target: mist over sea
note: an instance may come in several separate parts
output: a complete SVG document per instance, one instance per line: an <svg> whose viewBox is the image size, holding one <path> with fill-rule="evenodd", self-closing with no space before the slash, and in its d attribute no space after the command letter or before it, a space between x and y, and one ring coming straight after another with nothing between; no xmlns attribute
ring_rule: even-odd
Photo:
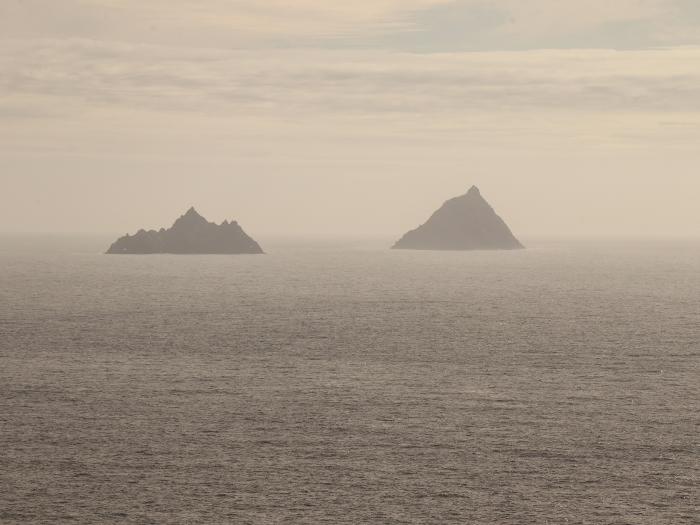
<svg viewBox="0 0 700 525"><path fill-rule="evenodd" d="M529 250L508 252L420 252L387 250L393 239L296 242L259 238L267 256L105 256L110 237L0 237L0 523L397 523L546 524L580 523L697 524L700 436L700 241L584 240L568 242L523 239Z"/></svg>

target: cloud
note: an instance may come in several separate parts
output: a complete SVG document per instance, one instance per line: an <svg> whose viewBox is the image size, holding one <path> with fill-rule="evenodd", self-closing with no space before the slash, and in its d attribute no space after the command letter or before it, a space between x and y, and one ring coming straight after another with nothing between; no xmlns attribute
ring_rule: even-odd
<svg viewBox="0 0 700 525"><path fill-rule="evenodd" d="M404 22L401 29L359 41L346 39L345 44L349 46L379 47L426 52L459 51L553 49L645 49L663 46L700 45L700 32L697 25L700 9L693 0L590 0L584 2L553 0L497 0L459 0L403 14Z"/></svg>
<svg viewBox="0 0 700 525"><path fill-rule="evenodd" d="M556 48L609 48L630 49L660 46L700 45L700 9L694 0L498 0L358 0L351 2L331 2L324 0L212 0L205 2L189 0L37 0L11 0L0 4L0 35L6 38L73 38L179 46L234 48L309 48L362 47L421 51L512 50Z"/></svg>
<svg viewBox="0 0 700 525"><path fill-rule="evenodd" d="M204 2L189 0L65 0L23 0L6 2L0 5L0 35L17 38L76 38L185 46L226 47L292 46L309 45L322 39L353 36L359 37L396 27L402 23L398 14L443 3L449 0L358 0L354 2L330 2L318 0L211 0Z"/></svg>
<svg viewBox="0 0 700 525"><path fill-rule="evenodd" d="M137 31L152 15L133 18L135 14L163 8L160 21L173 29L191 14L189 30L223 22L211 13L236 11L237 15L263 17L292 11L335 20L339 27L349 20L395 20L393 31L410 32L412 17L444 9L434 23L458 38L461 21L449 4L418 0L407 4L391 1L377 3L371 16L357 5L339 7L319 2L290 3L215 2L207 3L178 1L169 12L163 2L70 1L46 4L46 11L35 24L54 24L66 34L34 36L3 37L0 49L0 96L2 100L0 129L13 142L5 144L4 151L31 143L32 137L45 133L57 116L74 134L76 142L119 120L126 129L131 121L149 124L164 138L179 121L183 133L211 125L256 135L244 140L298 140L302 127L310 144L343 136L348 140L404 140L431 142L459 136L482 146L497 147L506 140L553 145L566 137L577 140L637 145L664 138L684 145L697 138L700 98L699 46L641 50L571 49L468 51L414 53L387 45L361 48L341 44L271 48L257 40L249 46L201 46L179 42L163 44L145 43L132 34L114 33L128 19L123 31ZM515 2L499 2L495 11L492 2L464 1L458 6L472 8L474 33L495 34L506 30L524 41L536 34L516 29L525 22L509 21L517 12ZM608 9L595 10L578 22L579 29L624 18L623 7L632 8L634 0L624 0ZM59 11L66 16L78 4L85 8L80 17L64 26ZM543 0L534 0L525 19L545 10L551 4ZM648 17L661 4L650 1L635 16ZM88 38L68 37L82 27L100 35ZM559 7L545 15L552 25L565 14ZM59 129L45 141L52 150L61 140ZM661 126L662 121L685 123L685 127ZM39 0L25 0L24 5L39 5ZM103 25L87 23L96 16ZM445 48L460 47L445 41ZM144 130L131 130L135 137Z"/></svg>
<svg viewBox="0 0 700 525"><path fill-rule="evenodd" d="M378 114L439 115L450 118L473 113L515 111L700 112L700 73L695 66L700 59L700 48L616 52L605 50L571 51L562 50L484 53L452 53L425 55L354 50L293 50L268 53L257 50L180 49L171 47L102 43L84 40L50 40L26 42L17 40L0 55L0 93L9 96L59 97L86 108L113 107L148 110L197 112L224 115L266 113L279 116L339 114L366 115Z"/></svg>

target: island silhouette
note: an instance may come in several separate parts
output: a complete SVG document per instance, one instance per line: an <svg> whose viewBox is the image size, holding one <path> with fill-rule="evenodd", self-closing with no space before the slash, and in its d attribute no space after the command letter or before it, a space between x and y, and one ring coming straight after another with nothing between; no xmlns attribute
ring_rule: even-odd
<svg viewBox="0 0 700 525"><path fill-rule="evenodd" d="M513 234L507 225L483 197L476 186L472 186L466 194L446 201L429 219L426 223L407 233L394 245L392 249L435 250L504 250L523 249L524 247Z"/></svg>
<svg viewBox="0 0 700 525"><path fill-rule="evenodd" d="M219 225L208 221L192 207L187 212L176 220L170 229L151 230L147 231L142 229L132 236L128 234L114 242L105 253L109 254L260 254L264 253L259 244L247 234L236 221L231 222L225 221Z"/></svg>

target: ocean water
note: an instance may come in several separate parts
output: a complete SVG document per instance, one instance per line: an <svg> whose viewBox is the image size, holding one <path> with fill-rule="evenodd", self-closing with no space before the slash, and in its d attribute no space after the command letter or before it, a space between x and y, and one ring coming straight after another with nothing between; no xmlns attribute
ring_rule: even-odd
<svg viewBox="0 0 700 525"><path fill-rule="evenodd" d="M253 523L698 524L700 436L700 241L531 241L527 251L449 253L388 251L388 241L263 241L266 256L104 256L110 238L1 237L0 241L0 523Z"/></svg>

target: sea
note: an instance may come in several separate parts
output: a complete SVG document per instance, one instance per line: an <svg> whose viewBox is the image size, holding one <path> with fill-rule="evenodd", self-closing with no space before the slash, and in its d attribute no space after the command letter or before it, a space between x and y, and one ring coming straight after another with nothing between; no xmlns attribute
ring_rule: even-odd
<svg viewBox="0 0 700 525"><path fill-rule="evenodd" d="M700 524L700 239L525 239L528 250L497 252L389 251L392 239L260 239L265 256L104 255L111 236L0 236L0 523L415 524Z"/></svg>

